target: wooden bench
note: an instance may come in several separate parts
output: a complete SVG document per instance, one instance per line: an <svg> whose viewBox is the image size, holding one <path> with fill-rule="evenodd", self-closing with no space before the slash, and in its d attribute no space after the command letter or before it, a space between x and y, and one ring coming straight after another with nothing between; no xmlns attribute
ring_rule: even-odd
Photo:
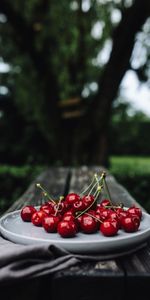
<svg viewBox="0 0 150 300"><path fill-rule="evenodd" d="M41 278L42 283L49 296L47 299L56 300L64 299L67 300L92 300L97 298L100 299L116 299L135 299L135 294L137 299L149 299L150 263L150 246L148 242L147 246L130 255L112 260L88 263L84 263L56 273L51 277L44 278L44 284ZM66 194L72 191L79 192L89 183L89 178L91 178L94 173L102 171L104 169L96 166L90 167L81 166L83 167L71 168L67 168L63 167L59 168L50 168L38 176L21 197L10 207L9 212L19 209L25 205L30 204L37 205L41 205L41 196L38 189L35 187L35 183L40 183L55 197ZM108 174L107 179L111 196L113 201L122 202L127 206L131 206L133 204L139 205L128 192L125 188L118 183L112 175ZM36 299L40 299L40 294L39 292Z"/></svg>

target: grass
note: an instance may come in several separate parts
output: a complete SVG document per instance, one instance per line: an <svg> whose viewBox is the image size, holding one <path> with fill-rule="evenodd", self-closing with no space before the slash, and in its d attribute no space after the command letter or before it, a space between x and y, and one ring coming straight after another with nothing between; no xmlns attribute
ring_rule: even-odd
<svg viewBox="0 0 150 300"><path fill-rule="evenodd" d="M138 157L132 156L134 157L128 156L113 156L111 157L110 158L110 168L109 168L112 174L114 173L127 174L130 176L135 176L150 174L150 157Z"/></svg>
<svg viewBox="0 0 150 300"><path fill-rule="evenodd" d="M150 183L149 185L150 177L150 157L130 157L126 156L120 157L122 156L116 157L118 156L114 157L110 157L110 166L109 171L110 169L111 174L113 174L118 181L118 182L122 184L137 201L138 202L150 213Z"/></svg>

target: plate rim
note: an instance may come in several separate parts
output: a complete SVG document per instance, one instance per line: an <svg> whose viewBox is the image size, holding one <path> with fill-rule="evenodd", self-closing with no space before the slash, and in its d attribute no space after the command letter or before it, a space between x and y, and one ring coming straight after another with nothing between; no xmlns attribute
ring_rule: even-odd
<svg viewBox="0 0 150 300"><path fill-rule="evenodd" d="M14 215L18 215L19 216L21 209L7 213L0 218L0 231L2 235L3 237L3 235L11 241L13 241L7 237L9 236L6 237L5 233L15 238L16 237L22 240L34 242L54 243L60 244L83 245L90 241L85 239L86 240L77 240L78 237L70 239L70 238L67 239L60 237L60 239L56 240L42 238L26 236L27 235L22 235L18 233L15 233L5 228L2 223L10 216ZM150 236L150 227L147 228L147 229L140 231L140 228L138 231L131 233L127 233L127 235L125 236L116 236L110 237L106 237L106 239L98 240L95 239L91 241L91 242L98 245L99 244L103 245L107 244L106 247L110 245L114 240L117 247L119 242L119 244L126 241L126 240L131 241L134 243L133 239L137 239L139 237L141 241L142 237L144 240ZM142 212L145 217L150 219L150 215L146 212ZM91 234L87 234L87 237L90 237ZM58 234L56 233L49 233L52 234Z"/></svg>

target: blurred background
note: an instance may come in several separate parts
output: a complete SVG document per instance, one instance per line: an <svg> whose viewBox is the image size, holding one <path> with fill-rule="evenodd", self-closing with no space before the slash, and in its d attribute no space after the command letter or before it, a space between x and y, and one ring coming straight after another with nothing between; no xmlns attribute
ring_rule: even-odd
<svg viewBox="0 0 150 300"><path fill-rule="evenodd" d="M23 193L33 178L48 166L57 166L100 165L106 166L116 177L143 206L150 211L150 187L149 183L150 173L150 79L150 0L59 0L32 0L28 1L20 0L0 0L0 210L4 211Z"/></svg>

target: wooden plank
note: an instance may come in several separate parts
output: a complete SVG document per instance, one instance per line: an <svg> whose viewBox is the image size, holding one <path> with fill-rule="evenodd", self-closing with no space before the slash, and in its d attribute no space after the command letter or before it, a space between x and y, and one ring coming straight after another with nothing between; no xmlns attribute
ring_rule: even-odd
<svg viewBox="0 0 150 300"><path fill-rule="evenodd" d="M19 199L9 208L7 212L13 211L19 209L25 205L39 205L44 202L46 201L46 199L41 197L41 193L39 189L37 188L35 184L39 183L48 191L50 195L56 199L61 195L65 193L67 182L69 174L69 170L70 169L61 167L59 168L52 168L48 169L41 174L33 181L29 187Z"/></svg>
<svg viewBox="0 0 150 300"><path fill-rule="evenodd" d="M125 292L125 298L129 300L131 299L142 300L140 299L149 300L149 292L150 272L150 242L149 242L147 247L146 247L127 257L120 260L120 263L124 269L125 273L125 283L126 287Z"/></svg>
<svg viewBox="0 0 150 300"><path fill-rule="evenodd" d="M144 211L146 210L130 195L130 194L122 185L117 182L113 176L108 176L107 180L111 196L114 203L122 202L126 207L128 207L132 205L135 205L139 207Z"/></svg>
<svg viewBox="0 0 150 300"><path fill-rule="evenodd" d="M89 300L93 300L96 296L100 296L97 298L109 300L110 299L121 300L120 296L124 289L124 276L122 272L113 260L108 262L90 263L86 263L78 265L73 267L68 270L61 271L56 273L52 281L51 292L52 290L52 300L60 300L62 296L62 290L66 300L77 300L75 299L82 300L84 299Z"/></svg>

